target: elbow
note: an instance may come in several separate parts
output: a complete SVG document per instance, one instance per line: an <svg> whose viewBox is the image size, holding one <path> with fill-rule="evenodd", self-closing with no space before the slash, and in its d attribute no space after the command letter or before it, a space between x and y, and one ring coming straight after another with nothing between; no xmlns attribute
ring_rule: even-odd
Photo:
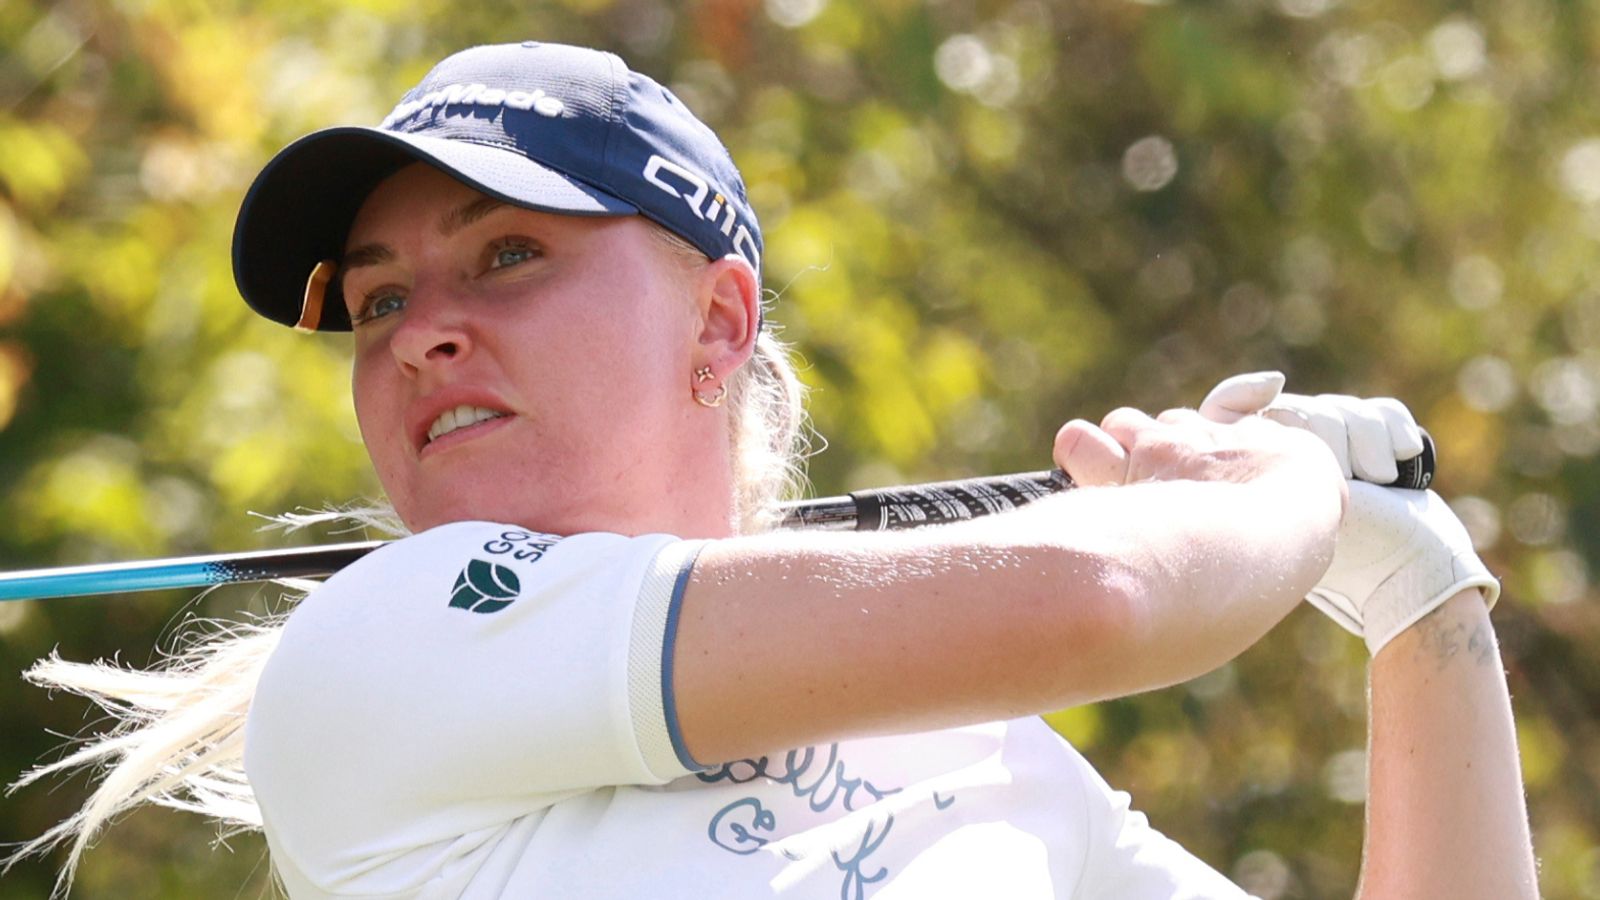
<svg viewBox="0 0 1600 900"><path fill-rule="evenodd" d="M1162 585L1146 570L1121 561L1107 568L1104 585L1096 600L1101 607L1098 632L1105 654L1098 663L1104 674L1099 688L1103 699L1127 696L1167 687L1207 672L1217 664L1200 660L1197 646L1188 646L1184 635L1195 623L1174 617L1172 605L1163 601Z"/></svg>
<svg viewBox="0 0 1600 900"><path fill-rule="evenodd" d="M1149 598L1151 588L1139 567L1118 555L1077 551L1058 555L1051 583L1062 588L1044 603L1049 627L1035 630L1032 640L1048 635L1049 646L1041 650L1050 660L1055 688L1045 708L1054 709L1125 696L1162 686L1149 679L1141 655L1149 646L1152 623Z"/></svg>
<svg viewBox="0 0 1600 900"><path fill-rule="evenodd" d="M1168 687L1205 674L1230 660L1257 636L1252 622L1249 637L1227 633L1226 619L1186 589L1175 589L1159 566L1147 565L1124 555L1103 555L1074 561L1079 588L1064 606L1071 621L1060 625L1061 632L1070 636L1065 648L1070 657L1064 667L1068 705L1117 698Z"/></svg>

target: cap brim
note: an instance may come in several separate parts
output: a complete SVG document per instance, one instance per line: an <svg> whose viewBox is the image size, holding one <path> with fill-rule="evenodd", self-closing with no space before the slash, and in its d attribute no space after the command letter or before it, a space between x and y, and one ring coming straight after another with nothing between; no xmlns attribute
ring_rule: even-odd
<svg viewBox="0 0 1600 900"><path fill-rule="evenodd" d="M300 321L307 280L319 262L341 257L351 223L368 195L386 178L413 161L432 164L485 194L522 207L573 215L618 216L638 213L634 205L534 161L518 152L483 144L390 132L368 127L339 127L313 133L284 148L258 175L243 202L234 232L233 263L236 285L250 307L267 318L292 327ZM347 331L352 326L335 282L315 328L324 331Z"/></svg>

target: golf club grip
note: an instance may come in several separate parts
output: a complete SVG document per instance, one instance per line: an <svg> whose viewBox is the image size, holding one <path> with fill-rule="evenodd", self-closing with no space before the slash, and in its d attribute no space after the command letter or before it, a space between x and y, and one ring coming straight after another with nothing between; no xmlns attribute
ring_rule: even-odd
<svg viewBox="0 0 1600 900"><path fill-rule="evenodd" d="M960 521L1015 509L1048 495L1074 487L1072 480L1059 469L858 491L842 496L815 499L786 505L780 527L790 529L875 531L900 529ZM1436 456L1433 438L1423 431L1423 452L1416 457L1396 463L1400 475L1387 486L1418 490L1426 489L1434 479Z"/></svg>
<svg viewBox="0 0 1600 900"><path fill-rule="evenodd" d="M869 531L890 530L961 521L1018 508L1040 498L1074 486L1064 471L1054 470L857 491L843 496L814 499L785 505L781 528Z"/></svg>

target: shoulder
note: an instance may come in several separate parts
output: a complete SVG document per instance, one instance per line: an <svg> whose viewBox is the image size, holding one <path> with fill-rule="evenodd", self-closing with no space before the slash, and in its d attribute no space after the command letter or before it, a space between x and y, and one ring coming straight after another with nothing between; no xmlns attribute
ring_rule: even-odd
<svg viewBox="0 0 1600 900"><path fill-rule="evenodd" d="M445 719L463 714L461 700L563 714L571 703L599 703L626 687L627 659L636 620L647 598L664 609L699 545L664 534L635 537L604 533L558 536L487 521L445 525L386 545L330 578L297 606L259 678L251 708L247 749L261 762L267 749L312 754L316 745L344 741L361 746L417 723L417 716Z"/></svg>
<svg viewBox="0 0 1600 900"><path fill-rule="evenodd" d="M352 836L365 836L366 846L412 847L419 828L437 837L494 828L578 792L606 785L661 782L658 768L676 776L667 739L641 744L639 721L661 718L660 659L636 651L639 618L649 599L670 595L698 544L663 535L630 537L612 534L546 535L496 523L468 522L445 526L387 545L327 581L292 614L256 685L246 728L245 769L279 845L324 875L353 858ZM325 802L330 795L343 798L335 810Z"/></svg>

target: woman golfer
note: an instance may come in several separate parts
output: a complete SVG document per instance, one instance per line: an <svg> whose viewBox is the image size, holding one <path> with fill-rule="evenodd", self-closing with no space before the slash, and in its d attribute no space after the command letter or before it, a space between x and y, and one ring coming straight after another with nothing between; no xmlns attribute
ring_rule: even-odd
<svg viewBox="0 0 1600 900"><path fill-rule="evenodd" d="M236 280L253 309L288 326L353 333L355 403L364 442L394 510L414 535L374 553L312 591L281 626L218 645L200 668L175 676L189 693L96 754L117 766L87 811L45 839L92 835L115 810L146 799L187 803L264 829L274 869L291 898L1151 898L1244 896L1238 887L1153 829L1035 714L1172 684L1213 669L1251 645L1307 595L1373 648L1370 782L1363 896L1520 898L1536 891L1509 706L1487 610L1499 589L1438 497L1345 481L1347 474L1379 473L1419 445L1408 415L1391 402L1281 396L1270 378L1231 379L1199 413L1114 411L1098 426L1074 420L1057 435L1053 458L1084 488L972 523L889 534L761 533L792 476L800 406L794 373L761 321L761 233L738 172L719 140L668 91L606 52L530 42L468 50L440 62L377 128L332 128L295 142L265 167L243 204L234 242ZM75 670L57 665L37 677L71 685Z"/></svg>

